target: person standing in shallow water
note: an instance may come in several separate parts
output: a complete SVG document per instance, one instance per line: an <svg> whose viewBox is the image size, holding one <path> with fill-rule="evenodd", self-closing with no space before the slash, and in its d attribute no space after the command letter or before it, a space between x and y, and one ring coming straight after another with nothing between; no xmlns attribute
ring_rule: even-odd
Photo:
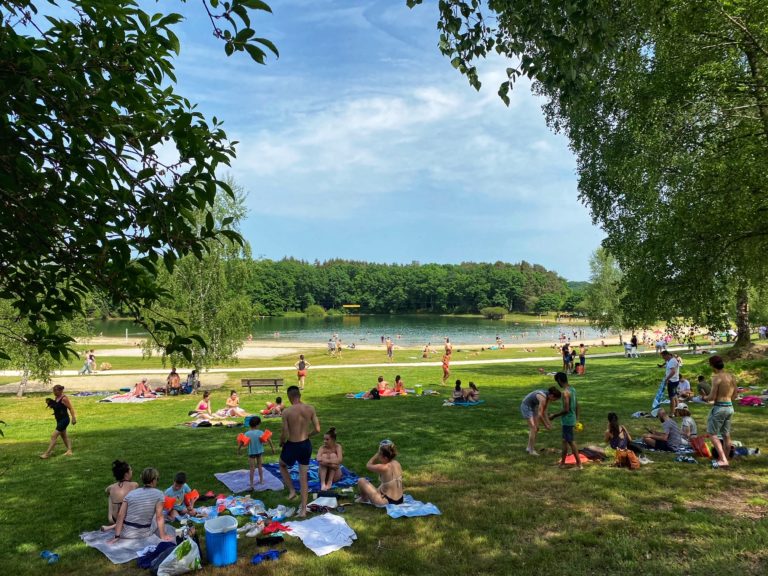
<svg viewBox="0 0 768 576"><path fill-rule="evenodd" d="M52 409L56 420L56 427L51 436L49 447L39 458L47 459L51 456L57 440L60 436L66 448L65 456L72 455L72 443L67 433L67 429L70 423L74 426L77 421L73 405L67 396L63 394L64 386L60 385L53 386L54 399L46 398L47 406Z"/></svg>

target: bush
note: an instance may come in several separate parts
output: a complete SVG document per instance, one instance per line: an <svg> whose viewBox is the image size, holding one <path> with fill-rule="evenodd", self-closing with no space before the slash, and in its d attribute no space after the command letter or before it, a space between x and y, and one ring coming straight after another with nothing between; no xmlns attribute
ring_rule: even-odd
<svg viewBox="0 0 768 576"><path fill-rule="evenodd" d="M322 317L326 316L326 312L324 308L319 305L314 304L309 306L305 310L305 315L312 317Z"/></svg>
<svg viewBox="0 0 768 576"><path fill-rule="evenodd" d="M493 320L500 320L504 318L507 312L506 308L495 306L497 307L485 307L480 310L481 313L485 318Z"/></svg>

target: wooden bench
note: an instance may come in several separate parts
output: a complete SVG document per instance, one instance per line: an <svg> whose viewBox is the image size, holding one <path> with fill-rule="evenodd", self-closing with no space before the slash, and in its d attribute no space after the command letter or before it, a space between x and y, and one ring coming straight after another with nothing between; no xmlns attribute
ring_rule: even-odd
<svg viewBox="0 0 768 576"><path fill-rule="evenodd" d="M274 387L275 393L279 393L279 387L283 385L283 378L241 378L241 387L248 387L250 394L252 387Z"/></svg>

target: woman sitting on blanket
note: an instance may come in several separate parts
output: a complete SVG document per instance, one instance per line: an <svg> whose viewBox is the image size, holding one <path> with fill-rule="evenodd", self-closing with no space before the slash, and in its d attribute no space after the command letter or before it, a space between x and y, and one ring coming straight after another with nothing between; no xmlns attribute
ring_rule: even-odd
<svg viewBox="0 0 768 576"><path fill-rule="evenodd" d="M320 490L331 490L333 483L341 479L342 475L340 467L343 459L343 453L341 445L336 442L336 431L335 427L331 427L325 434L323 440L323 444L318 450L316 459L319 465Z"/></svg>
<svg viewBox="0 0 768 576"><path fill-rule="evenodd" d="M209 420L213 418L210 402L210 391L204 391L203 397L198 404L196 408L190 415L195 415L199 418Z"/></svg>
<svg viewBox="0 0 768 576"><path fill-rule="evenodd" d="M607 415L608 423L608 427L605 433L605 441L609 444L612 449L621 450L631 449L639 454L639 450L631 444L632 438L630 434L624 426L620 424L616 413L612 412Z"/></svg>
<svg viewBox="0 0 768 576"><path fill-rule="evenodd" d="M239 407L239 398L237 392L234 390L232 390L230 395L226 401L226 407L224 410L226 413L226 417L243 417L248 414L245 410Z"/></svg>
<svg viewBox="0 0 768 576"><path fill-rule="evenodd" d="M461 380L458 378L455 382L455 387L452 393L452 403L461 403L465 402L465 393L461 385Z"/></svg>
<svg viewBox="0 0 768 576"><path fill-rule="evenodd" d="M164 495L157 487L159 472L153 468L146 468L142 471L141 478L143 486L132 491L126 495L121 505L115 526L115 537L108 543L113 544L122 539L143 539L155 534L165 541L175 541L175 537L166 533L163 511Z"/></svg>
<svg viewBox="0 0 768 576"><path fill-rule="evenodd" d="M397 452L395 445L389 440L383 440L380 444L378 451L367 463L366 468L370 471L378 474L381 482L377 490L366 478L359 478L358 483L360 495L355 502L370 503L376 506L381 507L391 504L401 504L403 500L402 467L396 460Z"/></svg>
<svg viewBox="0 0 768 576"><path fill-rule="evenodd" d="M473 382L469 382L469 388L463 391L464 399L465 402L477 402L479 399L479 391L477 387Z"/></svg>
<svg viewBox="0 0 768 576"><path fill-rule="evenodd" d="M130 392L131 397L140 398L154 398L156 395L152 392L147 383L147 378L143 377L140 382L136 383L131 393Z"/></svg>
<svg viewBox="0 0 768 576"><path fill-rule="evenodd" d="M396 375L395 380L394 391L396 395L406 395L406 392L404 387L404 383L402 380L400 375Z"/></svg>
<svg viewBox="0 0 768 576"><path fill-rule="evenodd" d="M108 497L108 520L111 525L102 526L102 530L105 531L113 529L119 513L120 508L127 494L138 487L138 483L132 481L132 469L128 463L120 460L115 460L112 465L112 471L115 478L116 482L108 486L105 490Z"/></svg>

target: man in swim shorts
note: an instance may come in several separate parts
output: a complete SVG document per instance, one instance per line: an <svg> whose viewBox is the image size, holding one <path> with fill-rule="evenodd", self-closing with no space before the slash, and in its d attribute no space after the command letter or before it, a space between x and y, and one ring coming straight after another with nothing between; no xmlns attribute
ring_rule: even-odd
<svg viewBox="0 0 768 576"><path fill-rule="evenodd" d="M709 358L709 364L713 368L712 385L711 392L705 400L714 401L714 405L707 419L707 430L712 442L718 453L717 467L729 467L728 457L731 449L731 422L734 411L733 402L736 398L738 393L736 380L734 376L724 370L724 362L722 358L716 355Z"/></svg>
<svg viewBox="0 0 768 576"><path fill-rule="evenodd" d="M299 512L299 517L306 517L308 494L308 469L312 451L312 445L309 439L312 435L320 433L320 424L314 407L301 401L301 392L297 386L291 386L286 390L291 406L285 409L282 414L282 427L280 443L282 449L280 457L280 469L283 480L289 491L289 499L295 499L296 493L290 475L289 469L298 461L300 476L301 506Z"/></svg>

